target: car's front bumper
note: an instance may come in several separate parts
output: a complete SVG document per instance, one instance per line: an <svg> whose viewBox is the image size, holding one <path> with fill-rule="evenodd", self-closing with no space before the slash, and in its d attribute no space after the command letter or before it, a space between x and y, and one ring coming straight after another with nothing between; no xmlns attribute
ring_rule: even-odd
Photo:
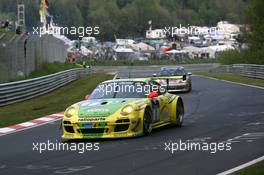
<svg viewBox="0 0 264 175"><path fill-rule="evenodd" d="M115 121L107 121L85 122L79 122L73 123L69 121L65 120L62 121L63 134L62 137L64 139L83 139L104 138L117 138L132 137L139 136L143 134L141 121L138 117L138 119L131 119L125 118L127 119L119 119Z"/></svg>
<svg viewBox="0 0 264 175"><path fill-rule="evenodd" d="M170 92L186 92L190 91L190 87L189 83L183 83L185 84L181 84L169 85L167 88L169 93Z"/></svg>

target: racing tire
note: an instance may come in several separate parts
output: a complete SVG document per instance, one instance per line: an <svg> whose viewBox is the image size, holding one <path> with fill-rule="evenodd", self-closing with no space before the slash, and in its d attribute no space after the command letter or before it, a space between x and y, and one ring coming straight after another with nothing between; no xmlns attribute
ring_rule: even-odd
<svg viewBox="0 0 264 175"><path fill-rule="evenodd" d="M176 125L177 127L181 127L183 123L184 117L184 105L182 100L180 98L177 102L176 109Z"/></svg>
<svg viewBox="0 0 264 175"><path fill-rule="evenodd" d="M151 134L152 130L151 120L152 116L151 118L151 113L150 109L146 109L144 113L143 122L143 134L146 135L146 136Z"/></svg>
<svg viewBox="0 0 264 175"><path fill-rule="evenodd" d="M189 88L187 92L193 91L192 90L192 83L190 81L189 86Z"/></svg>

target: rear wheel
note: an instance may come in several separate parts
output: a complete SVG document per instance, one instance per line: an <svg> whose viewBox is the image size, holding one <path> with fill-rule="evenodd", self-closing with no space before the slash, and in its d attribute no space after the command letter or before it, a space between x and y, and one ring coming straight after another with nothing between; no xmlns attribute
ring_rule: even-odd
<svg viewBox="0 0 264 175"><path fill-rule="evenodd" d="M181 127L183 123L184 115L184 107L183 103L181 99L180 98L177 102L176 109L176 126Z"/></svg>
<svg viewBox="0 0 264 175"><path fill-rule="evenodd" d="M144 114L143 121L143 131L144 135L150 135L152 131L151 120L151 111L148 109L146 109Z"/></svg>

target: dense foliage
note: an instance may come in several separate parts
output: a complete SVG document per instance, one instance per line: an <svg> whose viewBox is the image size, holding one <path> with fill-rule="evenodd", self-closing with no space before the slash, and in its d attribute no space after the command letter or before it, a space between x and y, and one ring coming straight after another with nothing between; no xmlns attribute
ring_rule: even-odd
<svg viewBox="0 0 264 175"><path fill-rule="evenodd" d="M49 0L49 11L54 17L56 23L61 26L99 26L102 39L113 39L115 34L118 37L137 37L144 36L146 30L149 26L147 21L152 20L153 28L163 28L166 26L179 26L179 24L186 25L216 25L217 22L221 20L227 20L233 23L243 23L245 19L245 15L244 11L247 6L249 0L166 0ZM24 0L26 7L26 21L28 30L32 30L32 26L39 26L39 13L38 15L39 0ZM0 5L0 17L5 18L8 14L11 18L15 16L16 8L15 4L17 0L1 0Z"/></svg>
<svg viewBox="0 0 264 175"><path fill-rule="evenodd" d="M249 25L250 23L250 30L244 33L248 47L248 49L240 51L241 52L235 51L230 51L223 53L220 57L220 62L224 64L245 63L260 64L264 64L264 9L263 11L264 5L264 1L262 0L253 0L249 7L247 9L245 13L247 15L247 19L246 20Z"/></svg>
<svg viewBox="0 0 264 175"><path fill-rule="evenodd" d="M227 64L238 62L245 63L253 63L264 64L264 56L264 1L262 0L173 0L49 0L49 11L54 17L54 21L60 26L93 26L100 26L100 34L99 38L105 40L113 40L116 35L119 38L124 38L145 37L145 32L149 27L148 21L152 19L153 28L162 28L172 26L178 27L181 24L185 26L192 25L200 25L215 26L218 21L222 20L226 20L232 23L246 24L250 24L251 31L246 33L246 40L250 49L242 53L236 52L230 52L223 54L221 60ZM29 31L34 27L39 26L39 0L19 0L24 2L26 6L26 24ZM0 21L7 19L15 19L16 13L16 5L17 0L1 0L0 5Z"/></svg>
<svg viewBox="0 0 264 175"><path fill-rule="evenodd" d="M249 8L247 13L249 17L249 22L251 26L251 31L246 35L247 37L247 41L249 45L249 52L246 57L247 62L259 64L264 64L264 9L263 11L264 5L264 1L262 0L254 0Z"/></svg>

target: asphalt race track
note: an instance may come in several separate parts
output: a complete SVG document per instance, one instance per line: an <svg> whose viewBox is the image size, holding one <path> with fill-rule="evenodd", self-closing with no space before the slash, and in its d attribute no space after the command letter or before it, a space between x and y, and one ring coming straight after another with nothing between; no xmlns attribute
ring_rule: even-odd
<svg viewBox="0 0 264 175"><path fill-rule="evenodd" d="M151 136L128 139L104 140L97 140L93 142L100 142L100 149L97 151L86 151L82 154L70 151L48 151L41 153L32 150L33 148L32 144L38 142L47 142L47 140L55 142L60 140L61 132L59 122L49 124L0 137L0 174L17 175L44 174L82 174L97 175L101 174L126 175L135 174L139 175L154 174L156 175L175 174L179 175L184 174L200 174L207 175L216 174L232 168L264 155L264 90L206 78L195 76L193 78L193 91L187 94L180 94L184 100L186 111L184 126L181 128L174 128L170 127L154 131ZM176 142L180 140L185 141L187 140L213 142L224 142L229 140L232 143L230 151L219 151L213 154L208 151L175 151L173 154L165 149L165 142Z"/></svg>

